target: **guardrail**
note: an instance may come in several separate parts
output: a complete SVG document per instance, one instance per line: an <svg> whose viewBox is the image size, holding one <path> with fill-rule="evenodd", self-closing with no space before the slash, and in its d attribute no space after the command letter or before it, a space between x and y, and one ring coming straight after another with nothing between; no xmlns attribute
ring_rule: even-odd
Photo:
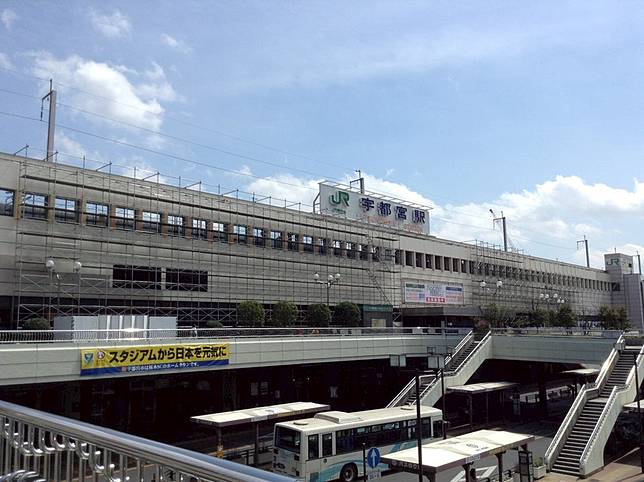
<svg viewBox="0 0 644 482"><path fill-rule="evenodd" d="M152 480L239 482L296 482L293 479L154 441L5 402L0 402L0 480L48 480L73 482L86 480L133 481L148 482Z"/></svg>
<svg viewBox="0 0 644 482"><path fill-rule="evenodd" d="M106 329L88 330L6 330L0 331L0 344L15 343L47 343L66 342L89 343L103 341L179 340L194 339L203 339L297 337L362 336L422 336L426 335L447 336L461 336L468 333L468 329L450 328L413 327L395 328L348 327L317 328L187 328L165 329L133 329L111 330Z"/></svg>
<svg viewBox="0 0 644 482"><path fill-rule="evenodd" d="M620 330L605 330L597 328L587 328L573 327L569 328L563 327L533 327L515 328L508 327L504 328L491 328L492 335L532 336L572 336L583 337L606 338L618 338L624 333Z"/></svg>

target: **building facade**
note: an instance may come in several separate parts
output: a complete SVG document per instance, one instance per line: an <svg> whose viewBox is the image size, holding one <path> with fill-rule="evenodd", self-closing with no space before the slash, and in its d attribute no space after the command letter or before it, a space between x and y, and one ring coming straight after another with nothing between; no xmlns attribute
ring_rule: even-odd
<svg viewBox="0 0 644 482"><path fill-rule="evenodd" d="M634 322L641 324L641 296L638 308L634 285L641 287L640 275L633 275L631 256L620 255L630 272L607 263L606 271L510 252L480 242L462 243L437 238L422 232L413 232L297 209L267 198L256 200L241 199L234 193L223 195L113 174L107 169L96 170L0 153L0 317L4 327L15 327L30 317L81 314L141 314L177 316L181 324L200 325L211 319L233 324L238 302L255 299L269 308L278 301L293 301L303 310L314 303L356 302L362 309L365 324L439 324L478 316L482 306L492 303L523 313L536 308L557 309L566 303L582 316L593 317L602 304L627 306ZM330 286L319 282L340 273L339 282Z"/></svg>

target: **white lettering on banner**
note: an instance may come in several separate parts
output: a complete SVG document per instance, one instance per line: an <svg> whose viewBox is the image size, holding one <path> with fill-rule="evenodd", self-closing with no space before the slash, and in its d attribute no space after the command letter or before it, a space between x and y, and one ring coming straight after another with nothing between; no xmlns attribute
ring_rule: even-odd
<svg viewBox="0 0 644 482"><path fill-rule="evenodd" d="M404 299L405 303L431 304L454 305L464 305L464 290L462 284L452 283L444 283L428 281L403 281Z"/></svg>
<svg viewBox="0 0 644 482"><path fill-rule="evenodd" d="M374 224L389 226L393 228L419 233L430 234L429 210L420 207L407 204L395 200L383 198L374 195L362 193L340 187L320 183L320 193L319 197L320 207L320 214L338 216Z"/></svg>

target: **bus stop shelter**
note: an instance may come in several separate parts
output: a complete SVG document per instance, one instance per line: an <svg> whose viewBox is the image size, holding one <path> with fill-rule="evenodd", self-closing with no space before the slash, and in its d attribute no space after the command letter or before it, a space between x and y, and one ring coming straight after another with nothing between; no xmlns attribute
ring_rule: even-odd
<svg viewBox="0 0 644 482"><path fill-rule="evenodd" d="M290 403L267 406L195 416L191 417L191 420L197 423L215 427L217 431L217 457L223 457L223 448L222 429L247 424L253 424L255 431L255 438L254 442L255 458L259 452L259 427L261 422L273 420L279 421L304 415L308 415L330 410L330 405L309 402L294 402Z"/></svg>
<svg viewBox="0 0 644 482"><path fill-rule="evenodd" d="M474 462L492 455L496 455L499 473L503 474L503 456L506 451L515 448L520 448L527 452L528 443L534 441L535 437L532 435L503 431L481 430L444 440L422 445L422 472L431 482L435 482L437 473L457 467L462 467L465 471L465 482L471 482L469 471ZM390 468L412 473L419 473L419 450L415 447L383 456L383 462L389 464Z"/></svg>
<svg viewBox="0 0 644 482"><path fill-rule="evenodd" d="M573 369L560 372L562 375L566 375L573 378L574 382L574 391L573 395L577 396L578 390L578 386L581 382L582 386L585 383L589 382L598 375L600 369L590 368L581 368L577 369Z"/></svg>
<svg viewBox="0 0 644 482"><path fill-rule="evenodd" d="M518 386L518 383L506 382L493 382L479 383L457 386L448 387L446 392L460 394L468 397L468 403L470 423L470 427L473 427L474 422L473 417L473 396L480 394L485 394L485 404L486 424L489 423L489 392L502 392ZM502 414L504 414L504 398L501 397Z"/></svg>

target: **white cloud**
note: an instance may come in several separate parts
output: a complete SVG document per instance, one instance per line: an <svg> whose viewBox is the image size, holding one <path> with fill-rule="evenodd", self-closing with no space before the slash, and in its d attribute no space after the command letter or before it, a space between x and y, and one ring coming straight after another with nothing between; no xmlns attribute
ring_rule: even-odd
<svg viewBox="0 0 644 482"><path fill-rule="evenodd" d="M34 58L33 74L46 78L54 77L60 84L59 89L65 92L68 103L88 111L120 121L159 131L162 124L165 110L160 102L175 100L179 97L166 79L162 68L154 63L152 69L142 75L123 66L114 66L107 63L88 60L75 55L60 60L47 52L39 52L32 54ZM137 83L129 78L139 78L142 76L147 80ZM103 122L92 116L87 117L95 122Z"/></svg>
<svg viewBox="0 0 644 482"><path fill-rule="evenodd" d="M161 36L162 43L171 48L177 51L182 53L187 54L192 52L192 48L190 47L184 42L173 37L166 33L163 33Z"/></svg>
<svg viewBox="0 0 644 482"><path fill-rule="evenodd" d="M585 265L585 253L576 250L576 241L586 236L592 237L591 246L598 246L591 253L591 265L603 269L603 254L614 250L611 243L615 236L623 237L633 235L632 231L621 232L620 228L644 219L644 184L635 180L632 190L614 187L599 183L591 184L576 176L560 176L517 193L503 193L497 199L481 203L451 204L437 204L427 197L403 184L383 179L363 173L368 191L385 194L407 201L433 207L430 216L432 224L432 234L438 237L458 241L480 240L498 245L502 244L502 234L499 228L493 230L491 208L498 217L503 212L507 219L510 242L527 253ZM281 174L264 179L251 181L243 188L247 191L311 205L316 194L319 180L297 177L290 174ZM616 243L618 251L633 254L638 248L644 255L644 247L622 243ZM353 174L347 174L341 179L346 185L353 178Z"/></svg>
<svg viewBox="0 0 644 482"><path fill-rule="evenodd" d="M390 177L395 171L395 169L393 168L389 168L386 170L385 177Z"/></svg>
<svg viewBox="0 0 644 482"><path fill-rule="evenodd" d="M81 158L87 155L87 152L83 145L71 138L67 136L64 130L60 130L56 133L55 142L55 146L56 150L62 154L67 155L78 158Z"/></svg>
<svg viewBox="0 0 644 482"><path fill-rule="evenodd" d="M131 24L128 18L118 10L115 10L111 15L101 14L91 9L90 14L90 18L92 25L96 31L108 38L119 38L127 36L131 30Z"/></svg>
<svg viewBox="0 0 644 482"><path fill-rule="evenodd" d="M0 53L0 67L7 69L13 69L14 67L12 63L7 55L1 52Z"/></svg>
<svg viewBox="0 0 644 482"><path fill-rule="evenodd" d="M6 7L0 14L0 20L6 29L9 30L11 29L13 24L18 17L16 13L12 10Z"/></svg>

